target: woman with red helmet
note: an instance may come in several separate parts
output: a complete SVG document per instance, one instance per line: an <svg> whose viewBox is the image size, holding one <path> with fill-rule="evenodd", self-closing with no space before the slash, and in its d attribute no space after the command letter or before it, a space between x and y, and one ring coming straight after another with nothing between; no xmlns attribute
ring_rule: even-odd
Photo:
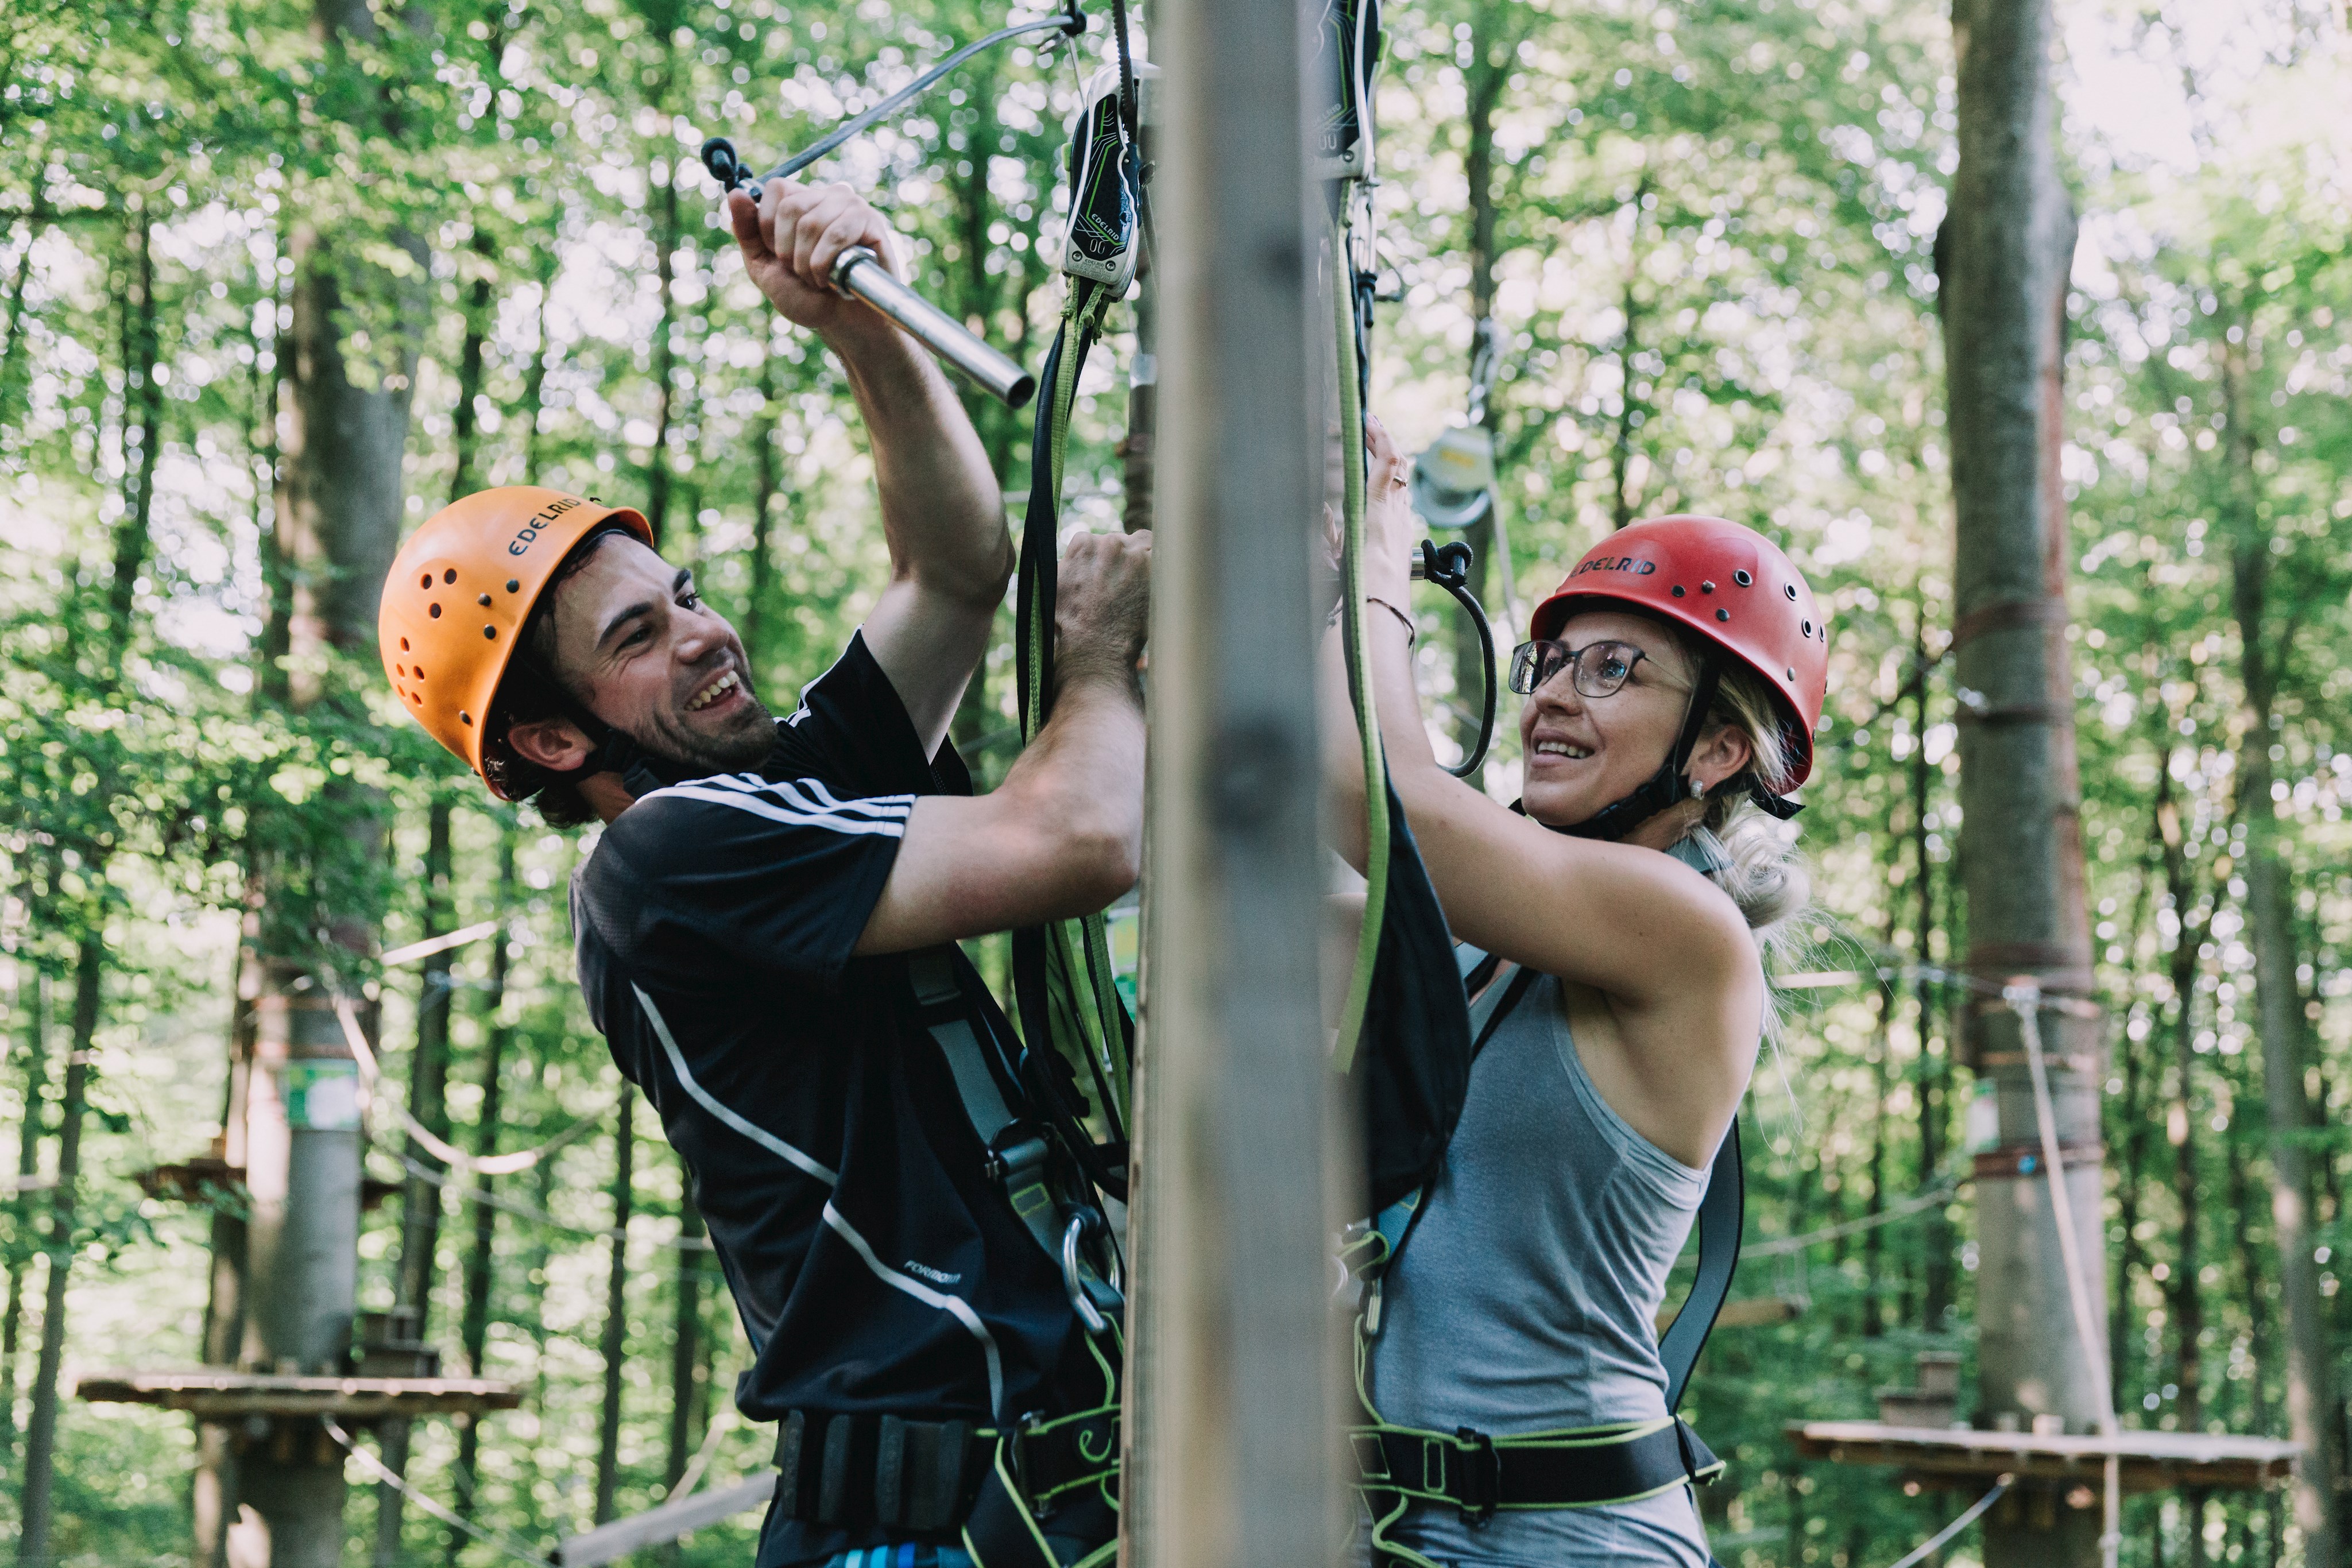
<svg viewBox="0 0 2352 1568"><path fill-rule="evenodd" d="M1415 526L1407 500L1409 462L1372 421L1364 567L1374 693L1393 785L1455 936L1497 960L1470 970L1479 1044L1466 1103L1438 1176L1425 1187L1366 1321L1361 1392L1374 1422L1359 1435L1378 1563L1520 1568L1601 1562L1704 1566L1709 1559L1687 1484L1713 1478L1714 1458L1674 1413L1654 1321L1750 1075L1769 1006L1760 949L1804 904L1806 883L1787 846L1788 793L1807 778L1828 673L1825 618L1786 554L1754 530L1720 519L1681 516L1634 523L1591 549L1537 611L1510 665L1525 762L1521 801L1507 809L1444 770L1433 754L1414 690L1407 593ZM1342 841L1362 844L1360 777L1343 797Z"/></svg>

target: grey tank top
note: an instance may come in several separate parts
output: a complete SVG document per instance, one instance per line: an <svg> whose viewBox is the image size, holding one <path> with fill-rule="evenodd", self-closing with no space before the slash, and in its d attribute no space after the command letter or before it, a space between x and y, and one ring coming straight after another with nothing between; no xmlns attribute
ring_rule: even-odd
<svg viewBox="0 0 2352 1568"><path fill-rule="evenodd" d="M1685 1246L1708 1177L1644 1140L1608 1106L1584 1070L1568 1024L1558 980L1540 976L1494 1032L1472 1071L1465 1111L1408 1246L1385 1280L1381 1330L1368 1366L1368 1389L1389 1423L1450 1431L1465 1425L1493 1435L1524 1434L1664 1416L1665 1379L1654 1327L1670 1268ZM1417 1507L1388 1534L1440 1563L1530 1568L1605 1562L1704 1567L1708 1558L1686 1487L1638 1502L1598 1508L1504 1512L1475 1531L1450 1507Z"/></svg>

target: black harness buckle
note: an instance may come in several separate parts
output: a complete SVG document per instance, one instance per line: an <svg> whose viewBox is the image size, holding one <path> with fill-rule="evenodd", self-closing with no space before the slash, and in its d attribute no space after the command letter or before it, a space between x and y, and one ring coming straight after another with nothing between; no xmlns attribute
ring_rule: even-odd
<svg viewBox="0 0 2352 1568"><path fill-rule="evenodd" d="M1039 1495L1044 1488L1037 1458L1030 1455L1030 1443L1046 1422L1043 1412L1031 1411L1021 1417L1007 1445L1010 1466L1021 1500L1034 1517L1040 1521L1049 1518L1054 1511L1053 1501Z"/></svg>
<svg viewBox="0 0 2352 1568"><path fill-rule="evenodd" d="M1500 1464L1493 1437L1465 1425L1457 1428L1456 1437L1462 1447L1457 1452L1463 1461L1463 1477L1456 1500L1465 1522L1474 1529L1482 1529L1491 1522L1500 1501Z"/></svg>

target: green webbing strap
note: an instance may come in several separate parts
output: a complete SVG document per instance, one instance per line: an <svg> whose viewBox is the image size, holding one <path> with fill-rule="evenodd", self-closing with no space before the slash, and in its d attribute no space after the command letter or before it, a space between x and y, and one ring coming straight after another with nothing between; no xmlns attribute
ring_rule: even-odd
<svg viewBox="0 0 2352 1568"><path fill-rule="evenodd" d="M1082 1062L1093 1082L1103 1133L1116 1145L1125 1140L1129 1086L1126 1025L1109 953L1105 917L1099 915L1050 923L1016 939L1015 989L1023 994L1016 1010L1031 1050L1054 1051L1074 1066ZM1051 710L1054 623L1051 585L1070 420L1082 369L1113 298L1113 289L1088 279L1073 279L1057 335L1045 362L1033 453L1032 490L1024 523L1018 608L1019 731L1024 747L1043 729Z"/></svg>
<svg viewBox="0 0 2352 1568"><path fill-rule="evenodd" d="M1364 413L1360 402L1354 291L1341 285L1339 272L1349 267L1349 227L1344 214L1334 225L1332 246L1341 453L1343 486L1340 617L1350 697L1359 726L1362 755L1367 838L1366 886L1362 919L1350 979L1339 1021L1331 1065L1343 1075L1351 1071L1364 1020L1382 927L1387 892L1391 836L1386 768L1375 704L1365 621L1363 563L1366 465Z"/></svg>

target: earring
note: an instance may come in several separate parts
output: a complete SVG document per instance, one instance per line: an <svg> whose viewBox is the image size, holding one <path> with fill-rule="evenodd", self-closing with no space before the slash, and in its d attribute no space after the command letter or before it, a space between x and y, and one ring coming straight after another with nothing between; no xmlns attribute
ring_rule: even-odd
<svg viewBox="0 0 2352 1568"><path fill-rule="evenodd" d="M1703 798L1706 793L1706 787L1699 779L1694 777L1688 780L1690 799L1696 800Z"/></svg>

